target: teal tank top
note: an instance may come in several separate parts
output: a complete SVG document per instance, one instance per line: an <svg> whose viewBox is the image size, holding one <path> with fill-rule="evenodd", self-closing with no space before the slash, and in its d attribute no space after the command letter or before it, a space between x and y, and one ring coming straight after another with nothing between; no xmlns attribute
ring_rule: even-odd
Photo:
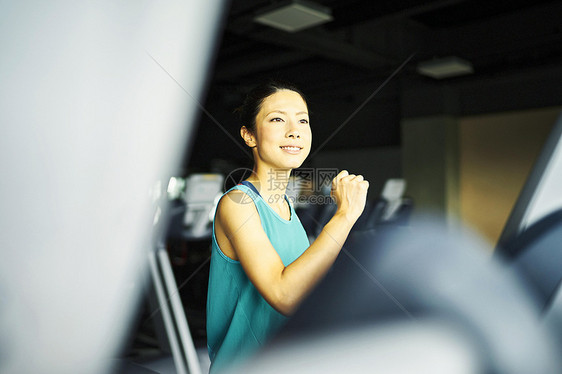
<svg viewBox="0 0 562 374"><path fill-rule="evenodd" d="M218 246L213 222L212 248L207 305L207 343L211 364L210 373L214 373L241 361L257 351L264 344L283 326L287 319L268 304L247 277L239 261L233 260L225 255ZM261 196L245 185L237 185L224 194L236 189L243 191L251 198L257 209L264 231L286 267L296 259L309 247L309 239L290 202L290 220L283 219L265 202Z"/></svg>

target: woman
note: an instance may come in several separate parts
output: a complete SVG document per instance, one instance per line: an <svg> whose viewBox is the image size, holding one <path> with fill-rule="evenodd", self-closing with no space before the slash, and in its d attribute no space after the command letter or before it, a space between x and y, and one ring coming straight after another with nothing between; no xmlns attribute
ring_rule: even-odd
<svg viewBox="0 0 562 374"><path fill-rule="evenodd" d="M351 175L346 171L340 172L332 182L332 195L337 204L337 211L311 246L304 230L285 194L285 190L291 170L300 166L310 152L312 136L305 98L296 87L286 83L270 82L251 91L240 109L243 124L240 133L247 146L251 148L254 159L253 174L247 180L227 191L218 204L214 223L207 309L207 337L212 373L239 361L254 352L276 332L328 270L338 255L352 227L364 209L368 185L361 175Z"/></svg>

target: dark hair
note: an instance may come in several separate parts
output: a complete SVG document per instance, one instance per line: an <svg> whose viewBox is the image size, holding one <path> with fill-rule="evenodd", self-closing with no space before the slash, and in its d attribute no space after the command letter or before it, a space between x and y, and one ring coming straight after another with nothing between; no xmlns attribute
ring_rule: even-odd
<svg viewBox="0 0 562 374"><path fill-rule="evenodd" d="M234 111L239 115L242 125L249 129L250 131L255 133L256 127L256 117L260 110L265 99L275 93L281 90L290 90L300 94L306 105L307 101L305 95L293 84L285 81L272 80L261 84L252 89L247 95L242 105Z"/></svg>

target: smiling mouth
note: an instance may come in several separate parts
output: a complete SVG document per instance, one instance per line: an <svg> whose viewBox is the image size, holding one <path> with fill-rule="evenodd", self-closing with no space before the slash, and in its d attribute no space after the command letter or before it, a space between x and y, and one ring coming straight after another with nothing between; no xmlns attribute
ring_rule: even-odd
<svg viewBox="0 0 562 374"><path fill-rule="evenodd" d="M290 152L299 152L302 148L303 147L293 146L281 146L280 148L283 150Z"/></svg>

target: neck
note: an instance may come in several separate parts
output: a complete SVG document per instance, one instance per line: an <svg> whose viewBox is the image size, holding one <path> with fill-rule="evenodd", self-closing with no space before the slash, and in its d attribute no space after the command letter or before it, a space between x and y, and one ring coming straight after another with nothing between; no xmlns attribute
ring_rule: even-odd
<svg viewBox="0 0 562 374"><path fill-rule="evenodd" d="M284 204L284 198L289 180L291 169L279 169L268 167L264 167L254 166L253 172L252 176L247 180L257 185L258 189L264 200L273 205L276 204Z"/></svg>

